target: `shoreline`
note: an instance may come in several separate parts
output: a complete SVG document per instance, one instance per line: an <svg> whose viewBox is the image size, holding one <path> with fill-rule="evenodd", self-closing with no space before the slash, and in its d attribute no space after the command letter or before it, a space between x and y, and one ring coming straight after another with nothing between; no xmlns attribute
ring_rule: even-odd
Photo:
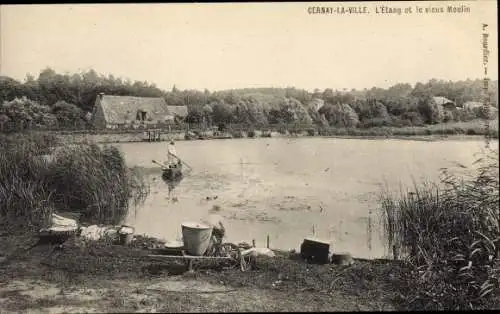
<svg viewBox="0 0 500 314"><path fill-rule="evenodd" d="M166 142L173 138L176 141L199 141L253 139L266 139L271 138L294 139L310 138L339 139L379 140L385 140L424 141L431 142L455 140L469 141L484 140L486 135L451 134L409 135L293 135L279 134L268 137L259 136L249 137L224 137L208 136L204 138L185 139L184 137L177 134L173 134L160 140L152 141L145 140L140 133L104 134L58 134L54 134L69 143L79 143L91 141L101 144L130 143L157 143ZM490 141L498 141L498 138L490 138Z"/></svg>

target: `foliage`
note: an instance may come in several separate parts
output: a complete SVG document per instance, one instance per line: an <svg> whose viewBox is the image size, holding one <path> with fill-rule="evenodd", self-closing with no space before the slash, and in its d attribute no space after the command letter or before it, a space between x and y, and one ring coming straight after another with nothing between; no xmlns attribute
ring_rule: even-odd
<svg viewBox="0 0 500 314"><path fill-rule="evenodd" d="M388 193L383 194L381 200L385 237L389 247L400 253L412 267L412 271L407 275L409 284L403 298L408 308L415 310L441 310L445 309L456 310L491 308L491 304L499 300L500 288L499 284L500 268L500 230L498 152L491 150L477 162L477 168L472 172L466 172L460 177L443 168L441 185L426 183L415 186L415 190L402 195L397 199Z"/></svg>
<svg viewBox="0 0 500 314"><path fill-rule="evenodd" d="M73 104L68 103L64 101L57 101L52 108L52 112L57 119L59 126L65 128L73 126L80 127L84 127L86 123L84 116L84 112L80 108Z"/></svg>
<svg viewBox="0 0 500 314"><path fill-rule="evenodd" d="M346 104L338 104L334 105L328 104L319 109L319 113L324 116L329 125L339 127L355 127L359 124L359 120L358 115L354 109L350 105Z"/></svg>
<svg viewBox="0 0 500 314"><path fill-rule="evenodd" d="M58 142L53 138L38 134L12 137L3 136L0 145L0 175L3 179L0 184L0 219L3 227L15 228L23 227L27 230L35 230L47 224L51 213L58 210L68 210L81 212L85 221L98 223L118 223L124 219L130 207L138 204L148 192L148 188L139 171L126 168L121 152L114 147L101 148L95 144L86 144L74 146L64 145L55 146Z"/></svg>
<svg viewBox="0 0 500 314"><path fill-rule="evenodd" d="M0 127L4 130L15 130L20 131L31 128L33 126L47 126L54 125L56 122L55 116L53 116L49 107L41 105L34 101L30 100L25 97L20 98L16 98L0 105Z"/></svg>
<svg viewBox="0 0 500 314"><path fill-rule="evenodd" d="M35 123L32 117L21 112L13 118L7 114L3 108L0 112L0 131L8 128L18 130L30 128L87 128L87 117L92 111L98 93L102 92L106 94L151 97L163 97L169 105L185 105L189 108L186 122L206 125L207 126L232 123L244 124L249 128L284 123L314 124L323 127L346 124L337 118L335 111L325 114L331 106L347 104L357 113L358 124L352 116L347 124L369 127L420 125L451 121L466 121L476 118L485 118L489 115L481 109L464 112L448 112L432 103L432 96L443 96L456 102L459 107L467 101L481 101L483 97L483 81L478 79L453 82L434 79L413 85L405 83L398 83L386 89L374 87L370 89L358 90L335 90L328 88L322 91L317 89L312 92L292 87L278 88L248 88L217 91L181 90L174 86L170 91L162 90L150 83L101 75L92 69L84 72L72 74L60 74L49 68L42 70L36 78L28 74L23 83L5 76L0 76L0 103L2 104L26 97L24 101L38 104L42 110ZM498 108L498 81L489 81L488 95L493 107ZM317 111L324 107L323 114Z"/></svg>
<svg viewBox="0 0 500 314"><path fill-rule="evenodd" d="M423 118L425 123L430 124L436 124L442 122L444 119L444 110L442 106L433 101L431 97L427 95L427 97L420 99L418 109Z"/></svg>

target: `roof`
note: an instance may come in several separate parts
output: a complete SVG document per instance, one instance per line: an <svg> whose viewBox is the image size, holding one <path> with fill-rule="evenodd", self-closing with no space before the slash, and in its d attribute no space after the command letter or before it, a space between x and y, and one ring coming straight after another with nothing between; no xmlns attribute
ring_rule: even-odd
<svg viewBox="0 0 500 314"><path fill-rule="evenodd" d="M439 105L454 104L452 105L456 104L454 102L450 100L445 97L440 96L436 96L434 97L433 98L434 102Z"/></svg>
<svg viewBox="0 0 500 314"><path fill-rule="evenodd" d="M107 123L117 123L115 124L125 123L136 119L136 115L139 110L147 112L147 116L154 121L163 121L169 113L168 108L164 99L160 97L144 97L124 96L102 95L102 98L99 100Z"/></svg>
<svg viewBox="0 0 500 314"><path fill-rule="evenodd" d="M169 111L171 115L172 114L179 117L184 118L188 115L188 107L186 106L167 106Z"/></svg>

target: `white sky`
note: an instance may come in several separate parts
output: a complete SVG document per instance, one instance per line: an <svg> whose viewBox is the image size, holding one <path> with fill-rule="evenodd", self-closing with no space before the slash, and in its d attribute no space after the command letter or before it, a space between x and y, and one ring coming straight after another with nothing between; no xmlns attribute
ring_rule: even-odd
<svg viewBox="0 0 500 314"><path fill-rule="evenodd" d="M204 89L215 90L231 88L270 86L292 86L309 89L328 89L385 87L400 82L414 83L432 78L458 80L483 77L481 36L483 23L488 23L490 57L488 66L490 79L498 79L497 8L495 0L455 2L384 2L391 7L445 7L449 4L470 6L471 13L455 14L422 14L384 15L375 13L375 7L385 4L381 2L356 3L352 2L322 4L331 7L365 5L371 12L367 15L309 15L306 10L315 3L165 4L95 4L73 5L17 5L1 6L1 40L0 73L23 81L27 72L37 76L43 68L50 67L59 72L71 73L93 68L99 73L156 83L158 87L170 90L174 84L181 89Z"/></svg>

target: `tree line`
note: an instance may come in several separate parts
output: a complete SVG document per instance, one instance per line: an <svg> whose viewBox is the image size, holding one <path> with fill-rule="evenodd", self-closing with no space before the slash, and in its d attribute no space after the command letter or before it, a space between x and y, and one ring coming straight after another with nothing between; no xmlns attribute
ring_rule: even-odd
<svg viewBox="0 0 500 314"><path fill-rule="evenodd" d="M488 113L481 108L470 110L446 110L434 102L431 96L443 96L455 102L459 107L469 101L480 101L484 99L483 80L448 81L432 79L425 83L410 84L400 83L385 89L376 87L360 90L335 90L331 89L308 91L292 87L282 88L252 88L217 91L180 90L174 86L170 91L160 89L155 84L99 74L93 69L81 73L69 74L58 73L47 67L36 77L28 74L23 82L4 76L0 77L0 130L10 129L19 130L31 128L90 128L91 114L97 94L101 92L112 95L148 97L163 97L169 105L184 105L188 107L187 123L206 123L210 125L223 125L232 123L253 127L264 127L271 124L294 124L329 127L352 127L367 128L377 126L417 126L452 121L465 121L477 118L484 118ZM498 107L498 81L490 81L488 87L488 96L494 109Z"/></svg>

